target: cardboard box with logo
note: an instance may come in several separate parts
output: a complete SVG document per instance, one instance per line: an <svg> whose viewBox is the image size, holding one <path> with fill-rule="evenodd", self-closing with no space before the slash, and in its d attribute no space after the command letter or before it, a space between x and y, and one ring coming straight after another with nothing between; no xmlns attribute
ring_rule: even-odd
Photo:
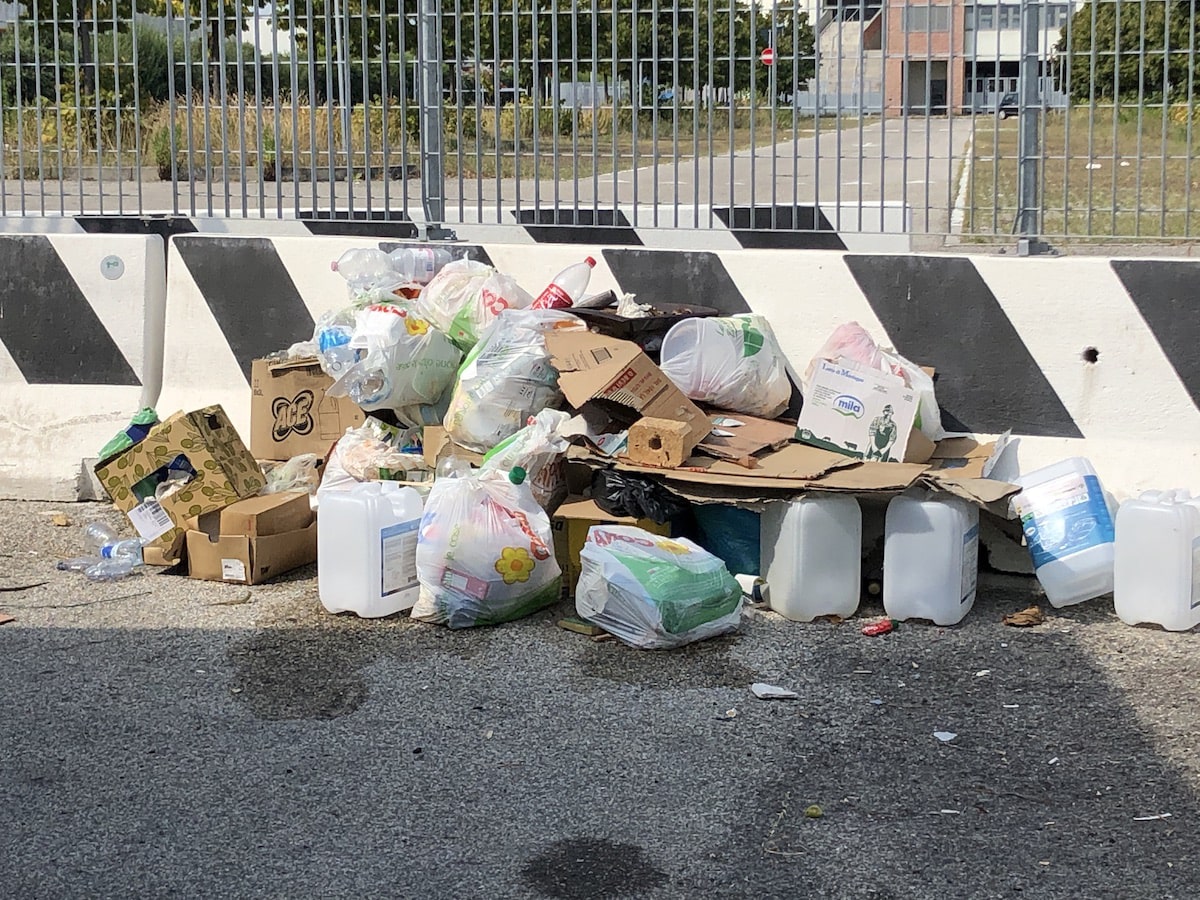
<svg viewBox="0 0 1200 900"><path fill-rule="evenodd" d="M803 443L870 461L899 462L904 460L918 407L917 393L900 378L865 369L843 360L833 363L821 359L816 369L797 424L796 438Z"/></svg>
<svg viewBox="0 0 1200 900"><path fill-rule="evenodd" d="M245 584L258 584L315 561L317 552L317 526L315 513L311 508L309 495L300 491L251 497L221 509L200 515L188 529L186 541L189 572L191 578Z"/></svg>
<svg viewBox="0 0 1200 900"><path fill-rule="evenodd" d="M611 433L632 425L644 416L683 424L685 430L676 436L681 445L692 447L707 435L712 427L707 415L675 385L642 351L635 343L589 332L564 330L547 334L546 343L554 367L560 374L559 385L571 406L580 412L593 434Z"/></svg>
<svg viewBox="0 0 1200 900"><path fill-rule="evenodd" d="M334 381L321 370L317 361L312 358L279 362L262 359L253 361L251 375L251 450L257 458L267 460L286 460L300 454L311 453L324 457L332 444L344 434L347 428L359 426L365 421L365 413L348 398L329 397L325 393Z"/></svg>
<svg viewBox="0 0 1200 900"><path fill-rule="evenodd" d="M211 406L197 411L176 413L152 429L141 443L97 465L95 473L118 509L124 511L142 538L148 542L144 552L147 563L157 564L175 563L181 556L187 520L257 494L266 483L260 468L220 406ZM156 499L161 486L162 496Z"/></svg>

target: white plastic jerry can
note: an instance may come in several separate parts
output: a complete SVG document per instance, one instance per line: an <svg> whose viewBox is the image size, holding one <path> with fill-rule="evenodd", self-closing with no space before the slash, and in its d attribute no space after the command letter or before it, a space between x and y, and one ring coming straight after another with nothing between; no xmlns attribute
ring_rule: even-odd
<svg viewBox="0 0 1200 900"><path fill-rule="evenodd" d="M419 592L416 570L416 545L423 504L417 491L399 482L371 482L356 485L347 491L330 492L322 498L319 511L318 540L318 587L322 606L331 613L350 612L369 618L386 616L412 608Z"/></svg>
<svg viewBox="0 0 1200 900"><path fill-rule="evenodd" d="M1115 532L1111 511L1095 470L1085 458L1070 458L1015 479L1022 489L1012 502L1021 522L1036 574L1051 604L1056 607L1071 605L1101 596L1113 590L1114 543Z"/></svg>
<svg viewBox="0 0 1200 900"><path fill-rule="evenodd" d="M928 619L941 626L953 625L962 620L973 605L977 592L979 519L978 509L967 501L951 496L922 492L895 497L888 505L885 520L883 597L885 612L894 619Z"/></svg>
<svg viewBox="0 0 1200 900"><path fill-rule="evenodd" d="M1144 493L1137 499L1124 502L1117 513L1115 530L1114 603L1116 613L1126 624L1155 623L1170 631L1188 630L1200 623L1200 499L1192 499L1186 491Z"/></svg>
<svg viewBox="0 0 1200 900"><path fill-rule="evenodd" d="M760 519L762 571L768 586L771 608L788 619L807 622L824 615L852 616L858 608L861 576L862 514L856 498L832 494L809 494L790 503L770 503Z"/></svg>

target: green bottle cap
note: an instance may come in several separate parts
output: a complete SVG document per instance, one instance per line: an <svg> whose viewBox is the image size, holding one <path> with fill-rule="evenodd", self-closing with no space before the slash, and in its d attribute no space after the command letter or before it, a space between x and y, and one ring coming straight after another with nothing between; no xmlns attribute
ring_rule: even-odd
<svg viewBox="0 0 1200 900"><path fill-rule="evenodd" d="M509 480L515 485L519 485L524 482L527 474L525 469L519 466L514 466L509 473Z"/></svg>

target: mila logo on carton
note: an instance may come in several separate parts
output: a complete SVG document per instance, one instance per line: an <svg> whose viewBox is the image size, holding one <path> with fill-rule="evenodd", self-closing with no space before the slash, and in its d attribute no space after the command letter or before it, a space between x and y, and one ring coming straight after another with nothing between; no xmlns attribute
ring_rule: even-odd
<svg viewBox="0 0 1200 900"><path fill-rule="evenodd" d="M312 411L314 399L313 391L303 390L291 399L285 396L276 397L271 405L274 418L272 437L277 443L286 440L291 434L306 435L313 431L314 423Z"/></svg>
<svg viewBox="0 0 1200 900"><path fill-rule="evenodd" d="M857 398L851 395L843 394L835 398L833 402L833 409L841 415L848 416L858 419L862 418L865 412L865 408L862 402Z"/></svg>

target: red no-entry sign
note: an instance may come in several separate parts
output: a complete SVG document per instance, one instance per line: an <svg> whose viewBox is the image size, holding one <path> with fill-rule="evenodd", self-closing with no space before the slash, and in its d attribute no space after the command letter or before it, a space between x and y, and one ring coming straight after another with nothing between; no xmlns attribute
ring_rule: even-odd
<svg viewBox="0 0 1200 900"><path fill-rule="evenodd" d="M772 47L767 47L762 50L760 58L762 64L770 66L775 62L775 53Z"/></svg>

